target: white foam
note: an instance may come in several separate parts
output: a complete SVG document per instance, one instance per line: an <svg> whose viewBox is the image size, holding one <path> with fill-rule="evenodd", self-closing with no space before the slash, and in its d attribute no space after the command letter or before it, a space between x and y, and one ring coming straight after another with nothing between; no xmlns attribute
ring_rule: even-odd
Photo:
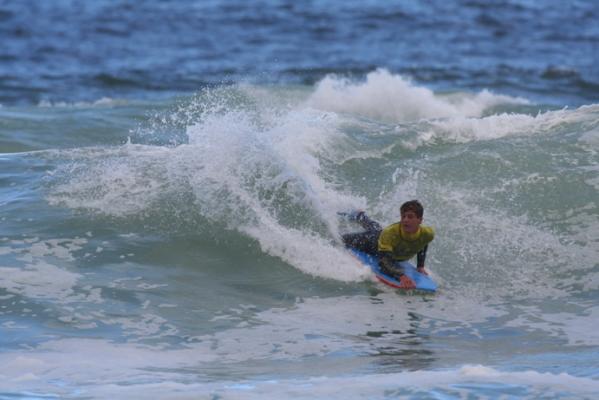
<svg viewBox="0 0 599 400"><path fill-rule="evenodd" d="M73 295L73 288L80 276L80 275L65 270L41 260L37 260L20 268L6 267L0 267L0 287L5 289L10 293L18 294L35 299L50 299L60 301L65 301Z"/></svg>
<svg viewBox="0 0 599 400"><path fill-rule="evenodd" d="M532 371L518 372L502 372L483 366L466 366L457 370L433 371L419 371L388 374L370 374L358 376L334 377L323 376L303 379L275 379L255 381L233 381L214 383L186 383L170 382L134 385L129 387L110 385L91 392L98 397L110 397L116 394L130 398L140 398L149 392L158 398L173 398L173 393L177 393L176 399L194 399L199 395L232 399L262 399L266 398L289 399L353 399L399 397L419 398L434 393L438 396L450 398L465 398L474 392L481 398L493 398L501 395L502 390L513 390L515 386L539 397L568 396L591 398L598 387L597 383L591 379L577 377L566 374L549 374ZM492 383L492 387L485 386Z"/></svg>
<svg viewBox="0 0 599 400"><path fill-rule="evenodd" d="M423 126L419 134L420 141L416 145L436 141L463 143L474 141L489 140L512 136L529 136L541 134L553 134L566 126L590 122L591 116L583 107L572 111L568 110L548 111L534 116L523 114L505 113L487 116L480 118L461 116L430 121L428 123L430 127Z"/></svg>
<svg viewBox="0 0 599 400"><path fill-rule="evenodd" d="M501 104L528 104L526 100L493 94L485 90L477 94L471 95L466 94L447 96L436 95L431 89L416 85L400 75L395 75L384 69L379 69L368 74L364 82L356 82L335 76L328 76L319 83L307 104L320 109L343 113L361 115L387 122L404 122L425 119L457 117L480 117L485 110Z"/></svg>
<svg viewBox="0 0 599 400"><path fill-rule="evenodd" d="M114 299L107 299L104 295L102 287L84 283L86 278L84 274L73 272L71 263L75 260L75 256L88 240L79 238L71 239L55 239L41 240L37 238L27 238L23 240L7 241L10 246L5 254L13 254L13 260L20 262L17 267L0 266L0 288L9 294L2 299L8 300L17 295L23 299L19 302L25 305L31 302L42 302L48 305L55 315L56 320L68 325L72 329L87 330L97 328L99 324L107 326L117 326L127 335L149 338L156 338L177 335L179 330L158 314L142 313L119 317L99 307L111 307ZM139 292L159 289L167 285L163 283L154 283L142 282L143 277L127 277L110 282L107 287ZM3 312L17 309L21 306L14 303L3 308ZM4 326L9 329L26 329L30 327L13 324ZM25 307L20 310L25 314L30 314L32 310ZM55 258L59 265L49 263Z"/></svg>
<svg viewBox="0 0 599 400"><path fill-rule="evenodd" d="M486 90L473 94L462 93L447 95L436 93L425 87L417 85L400 75L394 75L383 68L368 74L365 81L358 82L334 76L328 76L320 82L313 93L305 103L312 107L356 117L363 116L388 123L396 123L405 125L399 132L408 127L417 131L417 139L403 138L405 147L415 148L423 144L438 141L460 143L484 140L490 140L511 136L526 136L538 134L554 133L568 126L581 125L590 130L580 140L585 143L594 144L597 105L583 106L574 110L547 111L536 115L509 113L485 115L491 108L502 105L526 105L530 103L526 99L494 94Z"/></svg>
<svg viewBox="0 0 599 400"><path fill-rule="evenodd" d="M0 374L4 390L49 393L59 396L77 395L92 398L147 398L148 392L156 399L194 399L204 396L247 399L284 398L300 399L307 398L347 399L382 398L392 393L398 396L412 396L432 392L453 397L458 393L463 397L469 396L492 397L508 389L524 390L533 397L560 397L591 398L599 391L599 382L593 378L578 377L565 373L550 373L531 370L519 371L507 371L483 365L466 365L456 368L379 373L311 374L306 377L291 379L275 377L251 380L247 379L212 380L200 381L197 376L202 367L220 360L213 354L205 354L195 349L165 349L121 343L113 343L99 339L66 339L47 343L25 354L7 352L0 354Z"/></svg>
<svg viewBox="0 0 599 400"><path fill-rule="evenodd" d="M61 101L55 102L47 100L43 100L38 103L38 107L43 108L79 108L102 107L110 107L124 105L128 104L128 101L121 99L115 99L108 97L103 97L95 101L89 102L67 102Z"/></svg>
<svg viewBox="0 0 599 400"><path fill-rule="evenodd" d="M76 163L66 166L64 170L59 171L59 175L66 177L66 182L57 183L50 194L46 198L51 205L64 206L75 209L82 208L106 214L120 216L134 214L148 209L159 197L168 183L164 178L164 166L172 153L171 149L154 146L127 145L112 149L90 148L72 151L70 157L80 159Z"/></svg>
<svg viewBox="0 0 599 400"><path fill-rule="evenodd" d="M179 395L189 397L214 393L227 397L244 396L263 396L268 389L270 394L319 397L338 391L339 385L346 385L344 396L377 397L389 390L403 389L408 393L424 390L449 390L462 383L483 383L492 383L521 385L533 393L557 390L576 383L575 394L597 389L598 382L565 374L549 374L532 371L507 372L484 366L471 366L439 371L448 359L453 366L454 356L437 347L439 338L459 337L466 341L470 338L492 339L479 331L479 326L493 319L504 319L507 326L527 327L515 316L511 319L505 310L469 299L466 293L455 299L442 293L430 302L417 297L401 296L391 291L371 296L348 296L299 299L293 307L269 309L254 313L251 324L243 321L232 328L187 338L182 346L172 347L166 345L146 346L133 338L125 342L100 339L67 338L51 340L28 349L10 350L0 353L0 374L5 390L27 390L66 395L82 390L81 395L107 398L119 391L126 391L127 397L147 395L149 389L155 398L173 398L170 389L177 388ZM162 317L149 313L134 317L105 315L103 311L85 312L75 306L63 308L69 312L57 318L61 321L87 330L101 324L105 326L118 325L128 335L165 340L180 337L178 330ZM420 371L382 374L367 374L363 371L378 371L375 356L388 348L422 351L429 356L419 364ZM207 381L202 376L217 365L225 369L247 371L247 364L260 363L274 378ZM301 369L303 378L286 380L275 374L281 365L296 365L316 359L328 366L319 371ZM138 290L141 276L121 279L118 284L129 283ZM551 320L533 327L551 333L556 332ZM234 315L255 308L250 304L226 311ZM381 336L365 338L366 332L380 332ZM570 317L562 325L579 323ZM139 306L144 309L150 305L146 301ZM594 314L588 316L587 325L593 319ZM413 332L428 332L423 337ZM226 319L217 315L213 320ZM562 317L556 313L555 322Z"/></svg>
<svg viewBox="0 0 599 400"><path fill-rule="evenodd" d="M60 302L67 302L74 301L75 296L73 290L81 275L67 270L49 262L47 258L51 257L66 261L73 261L75 252L82 249L87 240L82 238L66 239L55 239L41 240L37 238L26 238L22 240L16 240L8 241L9 247L4 247L3 254L14 254L14 258L25 263L18 267L0 267L0 287L12 293L35 299L50 299Z"/></svg>
<svg viewBox="0 0 599 400"><path fill-rule="evenodd" d="M311 235L299 230L282 227L271 219L263 216L259 225L242 228L242 231L257 239L263 251L271 255L278 257L306 273L315 276L345 281L360 281L372 277L371 271L347 252L316 235Z"/></svg>
<svg viewBox="0 0 599 400"><path fill-rule="evenodd" d="M599 149L599 127L593 129L586 132L581 136L580 141L586 144L590 147L594 149Z"/></svg>

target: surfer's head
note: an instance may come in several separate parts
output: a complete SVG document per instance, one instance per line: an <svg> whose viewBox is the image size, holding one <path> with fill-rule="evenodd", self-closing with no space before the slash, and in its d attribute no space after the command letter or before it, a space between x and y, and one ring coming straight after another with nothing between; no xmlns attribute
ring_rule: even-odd
<svg viewBox="0 0 599 400"><path fill-rule="evenodd" d="M417 200L411 200L406 202L401 205L400 210L402 216L405 212L410 211L414 212L417 217L421 219L423 218L423 215L424 209L421 203Z"/></svg>
<svg viewBox="0 0 599 400"><path fill-rule="evenodd" d="M423 214L424 210L422 205L416 200L412 200L407 202L406 202L400 207L401 219L400 223L403 230L407 233L413 234L418 232L419 229L422 222Z"/></svg>

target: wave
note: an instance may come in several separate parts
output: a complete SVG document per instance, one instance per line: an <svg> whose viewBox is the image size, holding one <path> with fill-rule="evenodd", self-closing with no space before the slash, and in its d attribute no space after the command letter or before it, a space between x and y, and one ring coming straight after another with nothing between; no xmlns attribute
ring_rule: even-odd
<svg viewBox="0 0 599 400"><path fill-rule="evenodd" d="M297 111L276 119L272 125L265 119L255 121L260 116L246 110L229 109L223 114L211 112L202 117L202 121L188 126L187 133L190 143L172 147L129 144L116 148L93 148L65 151L60 156L74 161L59 168L50 179L52 188L47 198L50 204L119 217L154 214L153 210L170 215L198 214L225 229L236 230L255 239L265 251L295 265L306 273L343 280L364 279L368 273L350 256L332 244L337 241L336 212L340 207L361 202L353 196L343 194L319 176L320 162L314 153L326 148L327 136L326 121L321 112ZM192 198L192 204L184 204L187 198ZM336 134L335 129L329 129L330 136Z"/></svg>
<svg viewBox="0 0 599 400"><path fill-rule="evenodd" d="M590 130L597 125L597 116L599 112L599 106L594 105L590 106L583 106L574 110L565 109L553 111L547 111L534 115L515 113L504 113L477 118L460 116L456 117L426 121L420 124L418 139L412 146L436 142L455 143L490 140L513 136L554 135L565 132L572 132Z"/></svg>
<svg viewBox="0 0 599 400"><path fill-rule="evenodd" d="M368 280L371 274L343 251L338 239L343 227L335 213L342 209L364 208L384 223L398 218L397 205L410 198L425 198L434 221L443 233L464 214L479 222L466 230L481 240L466 250L460 240L448 240L440 263L452 265L459 272L468 267L489 284L481 258L488 262L516 250L538 269L543 291L552 286L542 272L546 263L561 264L565 258L555 256L550 247L562 248L566 258L572 255L564 246L560 235L536 225L534 219L509 217L512 199L522 199L517 212L534 215L523 194L536 190L531 196L541 196L550 182L568 185L546 168L538 170L531 161L540 140L552 149L565 138L590 151L597 126L598 105L544 112L535 115L512 113L482 115L491 108L508 101L529 107L524 101L483 93L467 101L455 100L406 83L403 78L378 71L370 80L394 81L403 89L408 110L398 113L393 123L363 118L377 107L369 103L361 109L359 104L385 85L348 86L358 100L342 113L316 107L324 88L283 90L240 85L205 91L184 104L177 104L168 119L157 117L148 130L141 129L131 142L121 146L68 149L49 156L58 167L48 176L48 203L117 218L140 218L193 229L188 221L206 223L223 231L231 231L255 241L264 251L311 275L345 281ZM439 105L436 111L423 111L416 121L411 119L413 109L432 103ZM493 144L493 140L522 138L518 152L508 150L516 143ZM486 247L497 227L503 229L497 248ZM589 214L583 205L564 203L565 211L573 206L577 213ZM587 265L593 251L578 254L582 265ZM164 144L142 144L144 140L153 143L158 131ZM442 275L455 281L454 273L448 270ZM502 279L500 265L492 272ZM468 146L446 146L479 144L477 151ZM479 249L477 262L470 250ZM525 282L518 289L530 293ZM450 215L435 210L454 210ZM181 128L185 141L179 141ZM413 92L421 96L406 96Z"/></svg>
<svg viewBox="0 0 599 400"><path fill-rule="evenodd" d="M85 108L106 107L123 106L128 105L130 101L123 99L116 99L108 97L103 97L97 100L89 102L82 101L78 102L51 101L47 100L43 100L39 102L37 106L40 108Z"/></svg>
<svg viewBox="0 0 599 400"><path fill-rule="evenodd" d="M434 118L465 117L479 117L487 110L498 105L511 104L529 104L528 100L501 95L496 95L486 90L476 94L469 94L463 93L451 95L439 95L427 88L415 85L409 80L399 75L395 75L384 69L380 69L368 74L364 82L357 82L332 75L319 82L314 92L309 100L309 104L316 108L342 113L349 113L392 123L408 122Z"/></svg>

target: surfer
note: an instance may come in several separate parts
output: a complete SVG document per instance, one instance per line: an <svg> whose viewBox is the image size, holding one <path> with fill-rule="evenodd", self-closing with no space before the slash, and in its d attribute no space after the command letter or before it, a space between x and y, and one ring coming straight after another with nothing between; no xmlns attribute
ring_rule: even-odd
<svg viewBox="0 0 599 400"><path fill-rule="evenodd" d="M417 272L428 275L424 265L428 246L434 237L434 231L432 227L422 226L424 208L418 200L410 200L400 206L401 220L384 228L377 222L372 220L362 211L358 211L347 214L350 220L358 222L365 230L364 232L346 234L341 237L346 246L378 257L382 272L395 278L401 283L401 287L408 289L416 287L414 281L403 273L401 267L396 266L395 261L406 261L417 255Z"/></svg>

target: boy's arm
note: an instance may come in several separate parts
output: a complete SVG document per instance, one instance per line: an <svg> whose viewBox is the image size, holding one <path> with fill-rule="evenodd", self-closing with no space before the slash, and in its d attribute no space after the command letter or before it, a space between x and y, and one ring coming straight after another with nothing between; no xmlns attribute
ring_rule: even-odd
<svg viewBox="0 0 599 400"><path fill-rule="evenodd" d="M380 252L381 254L379 263L381 270L387 274L396 278L400 283L399 287L406 289L412 289L416 287L415 283L411 278L404 274L402 269L395 266L394 260L390 252Z"/></svg>
<svg viewBox="0 0 599 400"><path fill-rule="evenodd" d="M426 235L425 239L427 243L422 250L417 253L417 271L424 274L428 274L424 268L424 267L428 245L435 237L435 230L431 227L426 227L422 226L422 233Z"/></svg>
<svg viewBox="0 0 599 400"><path fill-rule="evenodd" d="M393 258L390 252L380 252L380 257L379 264L382 270L390 275L393 271L394 272L399 275L403 275L403 271L395 267Z"/></svg>
<svg viewBox="0 0 599 400"><path fill-rule="evenodd" d="M426 245L422 250L417 253L417 271L424 274L428 275L428 274L424 268L426 256L427 248L428 250L428 245Z"/></svg>

